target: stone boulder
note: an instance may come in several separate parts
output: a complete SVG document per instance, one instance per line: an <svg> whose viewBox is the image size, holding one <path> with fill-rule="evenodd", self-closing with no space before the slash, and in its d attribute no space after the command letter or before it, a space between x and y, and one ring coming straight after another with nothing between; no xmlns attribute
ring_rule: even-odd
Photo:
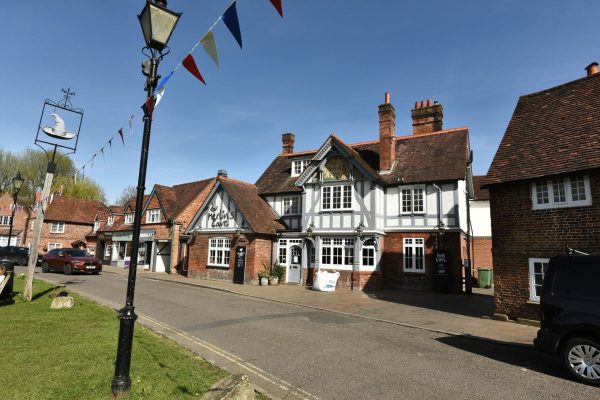
<svg viewBox="0 0 600 400"><path fill-rule="evenodd" d="M202 398L204 400L255 400L255 394L254 389L247 376L242 374L243 375L233 375L223 379L215 384L206 392Z"/></svg>
<svg viewBox="0 0 600 400"><path fill-rule="evenodd" d="M75 302L73 297L69 296L58 296L53 298L51 305L51 309L56 309L71 308L74 306Z"/></svg>

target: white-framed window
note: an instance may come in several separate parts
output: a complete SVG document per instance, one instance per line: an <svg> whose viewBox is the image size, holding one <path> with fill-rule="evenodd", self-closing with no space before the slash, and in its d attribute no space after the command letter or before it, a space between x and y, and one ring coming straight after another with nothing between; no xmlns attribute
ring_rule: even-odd
<svg viewBox="0 0 600 400"><path fill-rule="evenodd" d="M355 238L322 238L321 255L321 263L323 266L336 267L352 267L354 260L354 246Z"/></svg>
<svg viewBox="0 0 600 400"><path fill-rule="evenodd" d="M529 258L529 271L530 293L530 300L538 302L540 301L540 296L543 282L547 267L548 266L549 258Z"/></svg>
<svg viewBox="0 0 600 400"><path fill-rule="evenodd" d="M590 185L588 176L577 175L577 176L564 177L538 181L532 184L531 188L532 192L532 206L533 210L540 209L558 208L569 207L588 206L592 204Z"/></svg>
<svg viewBox="0 0 600 400"><path fill-rule="evenodd" d="M230 254L231 240L227 238L211 238L209 242L209 257L208 264L211 266L225 267L229 267L230 261Z"/></svg>
<svg viewBox="0 0 600 400"><path fill-rule="evenodd" d="M375 266L375 247L373 246L363 246L362 251L362 265L365 266Z"/></svg>
<svg viewBox="0 0 600 400"><path fill-rule="evenodd" d="M157 223L161 222L161 220L160 209L152 209L147 211L147 218L146 223Z"/></svg>
<svg viewBox="0 0 600 400"><path fill-rule="evenodd" d="M8 215L0 215L0 225L4 225L9 226L11 223L12 217Z"/></svg>
<svg viewBox="0 0 600 400"><path fill-rule="evenodd" d="M425 271L424 243L424 238L404 238L403 250L404 258L404 272L417 272L424 273Z"/></svg>
<svg viewBox="0 0 600 400"><path fill-rule="evenodd" d="M108 226L112 226L114 222L114 216L110 215L111 216L108 216L107 220L107 224Z"/></svg>
<svg viewBox="0 0 600 400"><path fill-rule="evenodd" d="M64 233L65 231L65 222L53 221L51 225L50 232L53 233Z"/></svg>
<svg viewBox="0 0 600 400"><path fill-rule="evenodd" d="M110 257L112 253L112 246L110 243L108 246L107 244L105 248L105 252L104 256L106 257Z"/></svg>
<svg viewBox="0 0 600 400"><path fill-rule="evenodd" d="M278 245L278 262L283 265L287 264L287 240L285 239L280 239Z"/></svg>
<svg viewBox="0 0 600 400"><path fill-rule="evenodd" d="M425 213L425 191L424 187L417 187L415 188L404 188L400 190L400 209L402 214L420 214Z"/></svg>
<svg viewBox="0 0 600 400"><path fill-rule="evenodd" d="M283 197L283 215L296 215L300 214L300 197L298 196L292 196L290 197Z"/></svg>
<svg viewBox="0 0 600 400"><path fill-rule="evenodd" d="M9 245L8 242L8 236L0 236L0 247L3 247ZM15 246L17 245L17 236L13 236L15 235L11 236L10 245Z"/></svg>
<svg viewBox="0 0 600 400"><path fill-rule="evenodd" d="M100 221L95 221L94 223L93 232L95 232L99 229L100 225Z"/></svg>
<svg viewBox="0 0 600 400"><path fill-rule="evenodd" d="M294 177L301 175L310 162L310 160L306 159L302 160L292 160L291 176Z"/></svg>
<svg viewBox="0 0 600 400"><path fill-rule="evenodd" d="M47 247L48 249L48 251L55 249L61 249L62 247L62 243L48 243Z"/></svg>
<svg viewBox="0 0 600 400"><path fill-rule="evenodd" d="M326 186L322 187L321 191L322 199L322 210L337 210L352 209L352 185L336 185L334 186Z"/></svg>
<svg viewBox="0 0 600 400"><path fill-rule="evenodd" d="M132 224L134 220L134 214L132 213L127 213L129 214L125 214L124 219L124 223L127 224Z"/></svg>

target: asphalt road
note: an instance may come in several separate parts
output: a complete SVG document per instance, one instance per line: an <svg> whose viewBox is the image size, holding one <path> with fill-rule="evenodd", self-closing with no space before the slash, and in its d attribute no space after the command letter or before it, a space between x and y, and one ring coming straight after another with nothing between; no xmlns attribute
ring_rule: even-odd
<svg viewBox="0 0 600 400"><path fill-rule="evenodd" d="M156 280L145 276L137 279L135 302L139 322L182 344L203 357L234 373L245 373L256 386L274 399L444 399L537 400L600 399L600 389L572 382L563 371L557 359L533 350L490 343L457 336L451 336L323 311L242 296L206 288ZM124 304L126 277L106 272L98 276L66 275L58 273L41 274L38 267L37 277L60 284L113 308L120 308Z"/></svg>

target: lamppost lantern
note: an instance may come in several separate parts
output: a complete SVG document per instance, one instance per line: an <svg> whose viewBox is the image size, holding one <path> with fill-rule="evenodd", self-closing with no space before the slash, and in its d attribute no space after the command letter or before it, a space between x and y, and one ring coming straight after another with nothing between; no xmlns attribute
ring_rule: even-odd
<svg viewBox="0 0 600 400"><path fill-rule="evenodd" d="M364 225L361 221L355 231L356 237L360 238L362 237L364 232L363 229Z"/></svg>
<svg viewBox="0 0 600 400"><path fill-rule="evenodd" d="M19 171L15 177L14 177L12 182L13 186L13 191L15 194L17 196L25 180L21 175Z"/></svg>
<svg viewBox="0 0 600 400"><path fill-rule="evenodd" d="M160 52L166 47L168 42L177 23L182 14L166 9L167 1L163 0L157 0L153 1L148 1L144 7L138 18L140 22L145 41L147 47L154 49Z"/></svg>

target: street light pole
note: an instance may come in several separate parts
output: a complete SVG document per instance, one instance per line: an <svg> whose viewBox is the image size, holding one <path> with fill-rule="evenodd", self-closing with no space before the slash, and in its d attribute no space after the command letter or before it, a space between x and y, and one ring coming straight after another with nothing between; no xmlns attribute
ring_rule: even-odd
<svg viewBox="0 0 600 400"><path fill-rule="evenodd" d="M148 1L139 17L146 43L146 48L150 53L150 59L142 63L143 72L147 77L145 88L149 100L144 109L144 125L135 205L133 230L132 234L131 255L129 268L125 307L119 311L120 323L115 373L111 386L113 396L117 398L128 394L131 388L130 369L133 338L135 321L138 317L135 313L134 301L139 243L148 157L154 100L154 92L159 76L157 75L158 65L163 56L162 50L164 49L181 14L172 12L166 8L167 2L163 0L159 0L154 2Z"/></svg>
<svg viewBox="0 0 600 400"><path fill-rule="evenodd" d="M12 235L14 219L16 208L18 195L23 184L24 180L21 175L19 171L12 181L13 189L13 204L8 235L7 250L10 245Z"/></svg>

